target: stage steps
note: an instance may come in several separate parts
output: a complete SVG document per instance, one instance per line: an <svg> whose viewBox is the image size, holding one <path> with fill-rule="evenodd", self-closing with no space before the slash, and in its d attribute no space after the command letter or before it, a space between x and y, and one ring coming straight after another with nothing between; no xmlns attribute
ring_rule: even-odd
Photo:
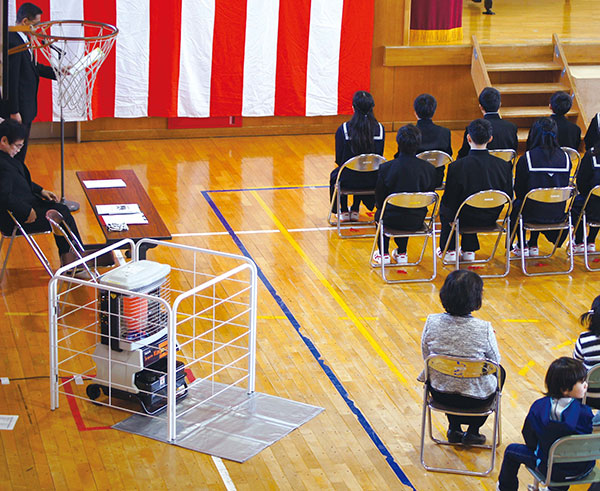
<svg viewBox="0 0 600 491"><path fill-rule="evenodd" d="M517 124L519 142L525 142L530 128L536 119L550 115L549 100L554 92L561 90L574 95L573 106L567 117L581 126L585 127L584 117L581 112L576 89L558 37L554 34L552 43L536 45L485 46L478 43L475 36L472 41L473 47L471 65L471 75L478 95L485 86L496 87L502 95L502 105L499 112L502 117Z"/></svg>

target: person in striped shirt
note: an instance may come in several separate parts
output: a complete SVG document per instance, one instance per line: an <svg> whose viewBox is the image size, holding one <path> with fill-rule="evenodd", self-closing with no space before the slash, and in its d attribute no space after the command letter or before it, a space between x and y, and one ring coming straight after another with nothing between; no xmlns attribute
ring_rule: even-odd
<svg viewBox="0 0 600 491"><path fill-rule="evenodd" d="M600 296L597 296L593 301L591 308L580 316L580 323L589 330L580 334L576 342L573 353L573 357L582 361L588 371L600 361ZM594 388L589 388L586 404L595 409L600 409L600 389ZM594 418L594 425L600 424L600 412L598 412Z"/></svg>

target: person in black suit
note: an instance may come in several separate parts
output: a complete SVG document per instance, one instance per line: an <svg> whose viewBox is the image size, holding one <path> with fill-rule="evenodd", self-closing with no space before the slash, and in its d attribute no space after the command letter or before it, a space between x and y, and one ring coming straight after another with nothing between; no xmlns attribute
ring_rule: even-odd
<svg viewBox="0 0 600 491"><path fill-rule="evenodd" d="M8 111L10 118L24 125L27 131L23 147L16 157L19 161L24 162L27 151L28 142L31 125L37 114L37 95L40 76L51 79L56 79L55 74L51 67L38 63L32 50L27 49L9 56L8 99ZM30 26L39 23L41 19L42 9L31 3L23 3L17 12L16 24L22 26ZM28 35L22 32L9 32L8 41L10 49L25 44L29 41Z"/></svg>
<svg viewBox="0 0 600 491"><path fill-rule="evenodd" d="M467 137L471 150L467 156L457 160L449 165L444 194L442 198L439 215L441 223L440 248L437 252L440 256L448 240L450 240L446 260L451 261L456 261L456 255L454 237L450 237L451 224L459 207L467 197L477 192L490 189L503 191L512 198L513 189L512 182L512 170L509 163L499 158L490 155L486 147L492 140L492 124L486 119L476 119L469 124ZM502 208L476 209L466 206L460 216L461 224L468 226L483 226L492 225L498 218ZM475 259L475 253L479 248L479 243L476 234L462 234L462 246L464 260L471 261Z"/></svg>
<svg viewBox="0 0 600 491"><path fill-rule="evenodd" d="M600 118L600 113L597 113L590 123L584 138L585 146L586 150L588 151L595 147L598 140L600 140L600 124L599 126Z"/></svg>
<svg viewBox="0 0 600 491"><path fill-rule="evenodd" d="M414 101L413 105L415 114L418 119L416 125L421 134L421 142L416 151L417 154L425 151L434 150L443 151L452 157L451 134L450 130L441 126L434 124L432 120L437 107L437 101L431 94L420 94ZM442 186L445 168L441 167L436 169L437 174L436 187ZM400 153L395 153L394 158L398 157Z"/></svg>
<svg viewBox="0 0 600 491"><path fill-rule="evenodd" d="M374 218L379 221L384 201L390 194L405 192L425 192L434 191L436 186L436 169L428 162L415 157L416 150L421 142L421 134L418 128L410 124L400 128L397 133L398 155L395 159L384 163L379 169L376 190L376 198L377 210ZM416 230L422 227L427 212L426 208L413 209L387 206L384 217L386 226L397 229ZM404 237L394 238L398 248L392 252L392 256L398 264L404 264L408 262L406 253L407 249L408 238ZM389 249L389 238L384 236L384 251L374 251L373 261L380 264L383 256L384 264L390 264Z"/></svg>
<svg viewBox="0 0 600 491"><path fill-rule="evenodd" d="M564 147L569 147L578 150L581 142L581 130L578 126L567 119L564 115L572 108L572 100L570 95L563 91L557 91L551 96L550 103L550 107L554 113L550 116L555 122L557 126L557 138L559 146ZM541 126L534 124L530 130L527 141L527 151L541 144L542 135L540 130Z"/></svg>
<svg viewBox="0 0 600 491"><path fill-rule="evenodd" d="M484 5L486 10L482 13L485 15L496 15L494 14L496 13L491 10L493 5L493 0L485 0ZM477 3L481 3L482 0L473 0L473 2Z"/></svg>
<svg viewBox="0 0 600 491"><path fill-rule="evenodd" d="M497 89L490 87L485 87L479 95L479 107L484 115L484 119L489 121L492 125L493 139L487 147L489 149L512 149L517 150L518 145L517 128L513 123L502 119L498 112L501 105L501 95ZM468 155L471 148L467 140L467 130L465 130L462 146L458 153L457 158L462 158Z"/></svg>
<svg viewBox="0 0 600 491"><path fill-rule="evenodd" d="M46 212L51 209L59 211L63 216L65 221L79 240L81 239L74 219L66 206L58 202L58 197L52 192L33 182L27 166L15 158L24 145L26 130L25 126L11 119L7 119L0 124L0 227L4 235L11 235L15 224L7 211L11 212L24 227L26 231L35 231L52 230L45 216ZM59 252L62 266L77 259L75 254L71 252L68 242L61 236L54 236Z"/></svg>

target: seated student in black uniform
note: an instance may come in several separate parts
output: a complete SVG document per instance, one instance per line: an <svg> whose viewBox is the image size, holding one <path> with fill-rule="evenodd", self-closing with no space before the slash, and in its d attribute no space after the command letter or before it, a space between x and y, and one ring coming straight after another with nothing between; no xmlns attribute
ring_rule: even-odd
<svg viewBox="0 0 600 491"><path fill-rule="evenodd" d="M385 200L390 194L405 192L423 192L434 191L436 186L436 169L429 162L416 158L415 154L421 140L421 135L419 129L413 125L407 125L400 128L397 133L398 155L395 159L385 163L380 168L377 182L376 193L377 212L375 216L376 220L380 219L381 210ZM410 209L391 206L387 206L384 217L386 226L398 229L409 230L417 230L422 227L427 212L426 208ZM392 252L392 256L398 265L408 263L407 254L407 248L408 238L394 238L398 248ZM384 264L390 264L389 247L389 238L384 236L384 245L383 258ZM378 250L373 253L373 262L381 264L382 252Z"/></svg>
<svg viewBox="0 0 600 491"><path fill-rule="evenodd" d="M597 113L591 121L584 137L585 146L586 150L589 150L596 145L596 143L600 138L600 124L599 126L600 118L600 113Z"/></svg>
<svg viewBox="0 0 600 491"><path fill-rule="evenodd" d="M456 260L456 255L454 237L450 237L451 224L459 207L466 198L477 192L485 190L500 190L512 198L512 171L509 163L499 158L490 155L486 147L492 140L492 124L487 119L478 119L471 122L468 127L467 141L472 149L466 157L457 160L449 165L445 189L440 208L441 233L438 253L440 257L448 240L450 241L445 259L452 262ZM469 226L483 226L492 225L498 218L502 208L480 209L464 207L460 217L461 224ZM479 243L476 234L463 234L461 245L465 262L475 260L475 253L479 248Z"/></svg>
<svg viewBox="0 0 600 491"><path fill-rule="evenodd" d="M517 128L513 123L502 119L498 112L501 105L501 97L500 93L497 89L490 87L485 87L479 95L479 107L484 115L484 119L491 123L493 132L493 139L487 147L489 149L512 149L517 150L518 145ZM458 153L457 158L462 158L469 154L470 148L467 138L467 130L465 130L462 146Z"/></svg>
<svg viewBox="0 0 600 491"><path fill-rule="evenodd" d="M418 120L416 124L421 133L421 142L416 152L418 154L425 151L436 150L443 151L452 157L451 136L450 130L441 126L434 124L432 119L437 107L437 101L431 94L420 94L414 101L413 107ZM437 174L436 187L440 187L443 182L445 168L441 167L436 169ZM398 157L399 153L395 153L394 158Z"/></svg>
<svg viewBox="0 0 600 491"><path fill-rule="evenodd" d="M373 113L374 101L370 93L363 91L357 91L353 97L353 104L354 114L350 121L343 123L337 130L335 135L336 161L337 167L330 173L330 200L334 193L336 180L341 167L347 160L358 155L372 153L383 156L385 137L385 131L383 125L377 121ZM336 201L333 202L332 211L337 214L340 221L358 221L361 201L369 210L373 210L375 203L374 196L355 196L349 213L347 196L341 196L341 209L338 214ZM344 171L340 181L343 188L362 189L374 189L377 179L377 172L363 173L348 169Z"/></svg>
<svg viewBox="0 0 600 491"><path fill-rule="evenodd" d="M513 248L513 254L520 257L522 253L526 257L539 255L538 240L539 232L532 232L528 241L523 248L519 241L517 217L525 195L531 190L537 188L564 187L569 185L571 165L570 157L560 148L557 138L557 125L553 119L546 117L535 122L532 128L532 133L539 135L535 139L536 146L524 154L517 162L514 186L515 198L511 215L511 225L513 230L517 230L517 243ZM534 202L529 202L523 211L523 217L527 222L536 223L545 223L558 222L564 218L564 204L554 204ZM543 232L547 239L554 243L560 234L558 230ZM561 234L560 244L566 239L566 234Z"/></svg>
<svg viewBox="0 0 600 491"><path fill-rule="evenodd" d="M573 225L577 222L587 197L592 188L600 184L600 138L596 140L596 144L587 151L581 161L576 181L577 185L578 195L575 199L573 204L572 215ZM595 242L599 229L595 227L590 227L589 234L587 238L587 244L583 244L583 225L581 223L575 232L575 238L574 253L583 253L586 246L588 253L592 253L596 252ZM596 221L600 220L600 198L592 195L586 209L587 218Z"/></svg>
<svg viewBox="0 0 600 491"><path fill-rule="evenodd" d="M563 91L557 91L551 97L549 106L554 113L550 116L555 122L557 126L557 138L559 146L564 147L569 147L578 150L581 142L581 130L578 126L567 119L564 115L572 108L572 99L570 95ZM539 145L539 139L541 138L540 125L534 125L530 130L527 141L526 149L529 150Z"/></svg>
<svg viewBox="0 0 600 491"><path fill-rule="evenodd" d="M11 119L7 119L0 124L0 227L4 235L11 235L15 224L7 211L8 209L24 227L26 231L36 231L51 230L50 225L46 219L45 215L48 210L54 209L59 211L72 231L80 238L76 224L68 208L64 205L58 202L58 197L51 191L46 190L32 180L27 166L15 157L23 146L27 131L25 126ZM77 259L65 239L61 236L54 236L59 252L62 266Z"/></svg>

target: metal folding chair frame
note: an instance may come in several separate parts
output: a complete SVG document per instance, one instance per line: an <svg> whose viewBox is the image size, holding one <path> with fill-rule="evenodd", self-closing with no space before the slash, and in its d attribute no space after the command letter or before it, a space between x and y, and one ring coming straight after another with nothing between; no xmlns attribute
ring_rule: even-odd
<svg viewBox="0 0 600 491"><path fill-rule="evenodd" d="M437 215L439 202L439 196L434 192L416 192L414 193L395 193L388 196L385 200L382 207L381 214L370 255L370 264L372 268L381 267L381 274L383 279L388 283L396 283L430 281L434 279L437 273L436 254L435 219ZM371 260L379 239L380 250L383 256L383 247L384 235L390 238L401 237L425 237L424 243L419 258L416 262L408 263L400 266L416 266L420 264L423 258L429 237L431 237L432 243L433 273L431 277L427 278L418 278L402 280L392 280L387 277L386 272L386 268L397 267L400 265L394 264L385 265L382 259L380 266L376 264ZM383 218L387 205L405 208L428 208L433 205L432 213L425 217L422 228L416 231L398 230L389 228L385 228Z"/></svg>
<svg viewBox="0 0 600 491"><path fill-rule="evenodd" d="M34 235L49 234L50 230L31 232L26 232L20 222L16 219L11 211L7 210L8 213L15 223L12 234L9 236L2 234L0 241L0 250L1 250L4 240L10 238L10 240L6 254L3 263L2 269L0 273L0 281L3 279L7 265L8 260L12 247L15 238L22 235L26 240L33 251L48 274L52 277L54 273L49 261L37 243L33 238Z"/></svg>
<svg viewBox="0 0 600 491"><path fill-rule="evenodd" d="M488 149L489 154L497 157L510 163L512 168L514 169L517 154L516 150L512 149Z"/></svg>
<svg viewBox="0 0 600 491"><path fill-rule="evenodd" d="M429 370L433 369L450 376L461 378L476 378L496 373L500 374L499 364L487 359L474 359L444 355L431 354L425 361L425 367L424 371L425 379L422 411L420 459L424 468L429 471L479 476L486 476L494 469L496 454L496 449L501 443L501 393L499 380L496 376L497 384L495 391L496 396L490 405L480 411L455 408L438 403L432 399L429 389ZM492 441L490 445L483 444L470 446L491 450L490 466L486 470L481 472L451 468L436 467L428 465L425 460L425 435L426 429L431 440L437 444L455 446L463 446L463 443L451 443L446 440L437 439L433 436L431 410L461 416L487 416L493 413L494 417Z"/></svg>
<svg viewBox="0 0 600 491"><path fill-rule="evenodd" d="M452 156L440 150L429 150L420 153L415 156L418 158L424 160L432 164L436 169L442 167L446 167L453 162ZM445 186L445 180L440 187L435 188L438 190L443 190Z"/></svg>
<svg viewBox="0 0 600 491"><path fill-rule="evenodd" d="M600 469L596 465L591 472L578 479L572 479L564 481L552 481L551 477L553 464L592 461L600 458L600 434L593 434L581 434L571 435L560 438L553 443L549 450L547 466L547 471L545 475L541 473L536 469L526 468L534 478L534 482L533 489L538 490L541 483L544 486L568 486L580 484L586 484L600 481Z"/></svg>
<svg viewBox="0 0 600 491"><path fill-rule="evenodd" d="M534 260L547 259L553 256L558 247L558 238L554 244L551 253L547 255L530 257L525 257L522 253L520 259L523 273L528 276L567 274L573 270L574 263L573 254L573 238L571 214L571 208L575 194L575 189L571 186L565 187L543 188L536 188L529 191L525 196L521 205L517 219L520 242L523 248L525 243L524 236L524 231L532 231L541 232L553 230L567 230L569 249L568 253L569 261L569 269L564 271L556 271L533 273L527 271L526 264L528 260ZM544 223L540 224L523 222L522 212L526 204L528 199L545 203L565 203L565 211L566 217L564 221L553 223ZM515 232L511 235L514 237Z"/></svg>
<svg viewBox="0 0 600 491"><path fill-rule="evenodd" d="M577 221L574 227L575 232L581 223L583 227L583 238L584 250L583 254L584 258L584 263L587 270L592 271L600 271L600 268L592 268L589 263L589 255L600 255L600 252L590 254L587 250L588 226L600 228L600 222L596 221L588 222L587 220L586 209L589 201L592 195L600 198L600 184L591 189L587 196Z"/></svg>
<svg viewBox="0 0 600 491"><path fill-rule="evenodd" d="M571 169L570 184L574 186L579 168L579 165L581 160L581 156L577 150L570 147L560 147L568 156L571 162Z"/></svg>
<svg viewBox="0 0 600 491"><path fill-rule="evenodd" d="M504 273L497 275L479 275L482 277L503 277L507 276L510 270L510 214L512 207L512 200L507 194L499 190L485 190L473 194L466 198L460 206L451 225L451 229L449 239L454 233L455 239L455 247L456 255L455 268L460 269L460 259L459 255L461 234L481 234L486 235L497 234L497 238L490 256L486 259L481 259L467 262L467 264L483 264L491 262L494 257L503 233L506 235L506 263ZM467 205L476 208L495 208L501 206L506 206L504 218L501 218L502 211L494 226L484 227L477 227L471 226L465 227L461 230L459 217L463 207ZM451 240L448 240L442 252L442 261L445 266L453 263L445 261L445 256Z"/></svg>
<svg viewBox="0 0 600 491"><path fill-rule="evenodd" d="M343 235L341 231L353 228L370 228L375 223L374 220L366 222L350 222L346 225L342 226L339 217L341 213L341 195L359 195L366 196L375 194L375 189L361 190L341 189L340 180L343 170L348 169L360 172L370 172L377 171L382 163L386 161L385 157L375 154L361 154L350 159L343 164L338 173L332 198L329 206L328 223L332 226L337 226L337 233L340 238L351 238L372 237L372 234ZM333 214L332 210L334 203L337 203L338 217L334 223L333 219Z"/></svg>

